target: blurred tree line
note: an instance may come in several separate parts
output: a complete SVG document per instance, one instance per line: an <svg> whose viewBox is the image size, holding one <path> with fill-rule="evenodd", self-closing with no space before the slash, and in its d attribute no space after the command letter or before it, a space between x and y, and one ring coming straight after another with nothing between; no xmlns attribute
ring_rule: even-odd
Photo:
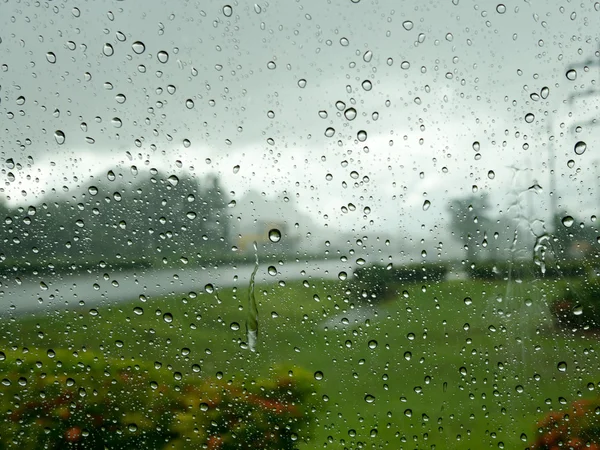
<svg viewBox="0 0 600 450"><path fill-rule="evenodd" d="M81 268L92 267L102 262L115 266L126 266L197 262L211 260L231 249L225 196L219 178L213 174L202 179L193 178L190 174L170 175L152 168L149 172L123 175L108 174L108 179L91 180L64 196L23 207L10 207L0 201L0 217L3 222L0 255L4 268L12 266L19 267L77 266Z"/></svg>

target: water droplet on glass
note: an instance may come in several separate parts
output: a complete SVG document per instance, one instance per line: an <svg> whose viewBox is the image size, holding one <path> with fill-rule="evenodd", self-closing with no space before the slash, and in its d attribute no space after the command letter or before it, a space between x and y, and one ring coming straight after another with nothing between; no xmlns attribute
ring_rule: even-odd
<svg viewBox="0 0 600 450"><path fill-rule="evenodd" d="M277 274L277 270L276 267L275 267L271 265L271 266L268 267L268 271L269 275L274 276L278 275Z"/></svg>
<svg viewBox="0 0 600 450"><path fill-rule="evenodd" d="M369 403L373 403L375 401L375 397L373 395L369 394L366 394L364 398L365 402Z"/></svg>
<svg viewBox="0 0 600 450"><path fill-rule="evenodd" d="M137 315L143 315L144 311L143 308L139 307L135 307L133 310L133 312Z"/></svg>
<svg viewBox="0 0 600 450"><path fill-rule="evenodd" d="M573 168L575 164L575 161L571 159L567 161L567 165L569 168Z"/></svg>
<svg viewBox="0 0 600 450"><path fill-rule="evenodd" d="M496 11L500 14L504 14L506 11L506 6L503 4L498 4L496 7Z"/></svg>
<svg viewBox="0 0 600 450"><path fill-rule="evenodd" d="M401 64L401 68L404 70L408 70L410 67L410 63L407 61L403 61Z"/></svg>
<svg viewBox="0 0 600 450"><path fill-rule="evenodd" d="M172 175L168 177L167 180L168 181L170 185L175 186L179 183L179 179L176 175Z"/></svg>
<svg viewBox="0 0 600 450"><path fill-rule="evenodd" d="M232 15L233 10L231 6L230 5L226 5L222 7L223 14L227 17L231 17Z"/></svg>
<svg viewBox="0 0 600 450"><path fill-rule="evenodd" d="M335 104L336 108L340 111L344 111L345 107L346 109L346 105L343 101L338 100Z"/></svg>
<svg viewBox="0 0 600 450"><path fill-rule="evenodd" d="M562 361L558 363L557 368L560 372L566 372L567 370L567 363L563 361Z"/></svg>
<svg viewBox="0 0 600 450"><path fill-rule="evenodd" d="M368 347L371 349L375 349L377 347L378 343L376 340L370 340L368 343Z"/></svg>
<svg viewBox="0 0 600 450"><path fill-rule="evenodd" d="M64 143L66 139L64 132L60 130L56 130L54 134L55 139L58 144L60 145L64 144Z"/></svg>
<svg viewBox="0 0 600 450"><path fill-rule="evenodd" d="M568 215L568 216L563 217L561 221L564 226L568 228L569 227L571 227L574 223L574 219L573 217Z"/></svg>
<svg viewBox="0 0 600 450"><path fill-rule="evenodd" d="M577 316L582 315L583 313L583 306L581 305L576 305L573 309L573 314Z"/></svg>
<svg viewBox="0 0 600 450"><path fill-rule="evenodd" d="M426 211L430 208L431 202L429 200L425 200L422 207L423 210Z"/></svg>
<svg viewBox="0 0 600 450"><path fill-rule="evenodd" d="M56 55L52 52L47 52L46 54L46 58L48 62L53 64L56 63Z"/></svg>
<svg viewBox="0 0 600 450"><path fill-rule="evenodd" d="M571 81L574 81L577 77L577 72L575 69L571 69L566 72L566 78Z"/></svg>
<svg viewBox="0 0 600 450"><path fill-rule="evenodd" d="M408 31L412 30L412 29L414 25L412 21L407 20L402 23L403 28Z"/></svg>
<svg viewBox="0 0 600 450"><path fill-rule="evenodd" d="M326 137L333 137L335 133L335 129L331 127L328 127L325 131L325 133L324 133Z"/></svg>
<svg viewBox="0 0 600 450"><path fill-rule="evenodd" d="M118 128L122 127L122 123L121 119L117 117L113 117L111 120L111 124L116 128Z"/></svg>
<svg viewBox="0 0 600 450"><path fill-rule="evenodd" d="M368 63L369 62L371 61L373 55L372 51L368 50L368 51L364 53L363 58L364 61Z"/></svg>
<svg viewBox="0 0 600 450"><path fill-rule="evenodd" d="M357 138L360 142L364 142L367 138L367 132L363 130L360 130L357 134Z"/></svg>
<svg viewBox="0 0 600 450"><path fill-rule="evenodd" d="M115 173L111 170L110 169L107 173L107 178L109 181L113 181L117 178L116 177Z"/></svg>
<svg viewBox="0 0 600 450"><path fill-rule="evenodd" d="M343 271L341 271L340 273L339 271L338 278L343 281L347 279L347 273Z"/></svg>
<svg viewBox="0 0 600 450"><path fill-rule="evenodd" d="M215 290L213 285L209 283L205 285L205 292L209 294L215 293L214 292Z"/></svg>
<svg viewBox="0 0 600 450"><path fill-rule="evenodd" d="M267 64L267 68L271 70L274 70L276 67L276 63L273 61L269 61Z"/></svg>
<svg viewBox="0 0 600 450"><path fill-rule="evenodd" d="M103 54L108 57L112 56L114 54L114 50L113 46L109 43L105 43L103 47Z"/></svg>
<svg viewBox="0 0 600 450"><path fill-rule="evenodd" d="M488 178L490 179L494 179L495 177L495 172L493 170L489 170L491 171L488 171Z"/></svg>
<svg viewBox="0 0 600 450"><path fill-rule="evenodd" d="M319 371L317 371L314 373L314 377L317 381L321 381L324 377L324 376L323 372Z"/></svg>
<svg viewBox="0 0 600 450"><path fill-rule="evenodd" d="M143 42L139 41L135 41L132 45L132 49L136 54L140 54L144 53L145 49L145 45Z"/></svg>
<svg viewBox="0 0 600 450"><path fill-rule="evenodd" d="M525 119L524 117L526 123L531 123L533 122L535 118L534 114L530 113L529 113L525 115Z"/></svg>
<svg viewBox="0 0 600 450"><path fill-rule="evenodd" d="M543 99L547 99L547 98L549 95L549 88L547 87L543 87L540 94L542 98Z"/></svg>
<svg viewBox="0 0 600 450"><path fill-rule="evenodd" d="M272 242L279 242L281 239L281 232L277 229L270 229L268 233L269 240Z"/></svg>
<svg viewBox="0 0 600 450"><path fill-rule="evenodd" d="M585 152L587 148L587 144L583 141L579 141L575 144L574 148L574 152L578 155L582 155Z"/></svg>
<svg viewBox="0 0 600 450"><path fill-rule="evenodd" d="M357 115L357 113L356 109L351 107L352 108L348 108L344 113L345 118L350 121L355 119Z"/></svg>
<svg viewBox="0 0 600 450"><path fill-rule="evenodd" d="M164 63L168 62L169 56L169 55L166 51L162 50L157 53L157 57L158 61L164 64Z"/></svg>
<svg viewBox="0 0 600 450"><path fill-rule="evenodd" d="M231 330L236 331L237 331L241 328L240 327L239 323L235 322L232 322L230 325Z"/></svg>
<svg viewBox="0 0 600 450"><path fill-rule="evenodd" d="M362 85L362 87L365 91L369 91L372 89L372 85L371 81L367 80L364 80L361 85Z"/></svg>

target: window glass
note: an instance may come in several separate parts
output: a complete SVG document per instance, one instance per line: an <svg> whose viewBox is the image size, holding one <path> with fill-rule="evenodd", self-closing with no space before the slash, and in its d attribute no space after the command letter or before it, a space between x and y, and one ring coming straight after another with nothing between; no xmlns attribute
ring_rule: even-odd
<svg viewBox="0 0 600 450"><path fill-rule="evenodd" d="M275 2L5 1L0 5L0 220L4 221L0 233L0 448L239 448L600 449L600 376L597 346L600 324L599 141L597 135L600 2L495 2L356 0Z"/></svg>

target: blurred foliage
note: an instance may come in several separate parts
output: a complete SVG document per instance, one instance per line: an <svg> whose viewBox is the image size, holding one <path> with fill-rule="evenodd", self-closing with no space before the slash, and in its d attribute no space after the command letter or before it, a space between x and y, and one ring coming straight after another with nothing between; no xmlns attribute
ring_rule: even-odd
<svg viewBox="0 0 600 450"><path fill-rule="evenodd" d="M570 286L564 289L561 295L554 299L550 307L557 326L567 328L587 330L596 330L600 329L600 278L595 278L574 286Z"/></svg>
<svg viewBox="0 0 600 450"><path fill-rule="evenodd" d="M354 272L354 276L349 282L347 286L347 291L350 291L350 295L353 300L375 303L395 297L398 293L396 289L403 285L418 282L436 282L444 279L448 271L448 266L441 264L415 264L397 267L380 265L374 265L359 267Z"/></svg>
<svg viewBox="0 0 600 450"><path fill-rule="evenodd" d="M579 277L585 276L593 272L595 268L591 261L563 261L558 264L546 265L543 272L541 266L536 264L531 260L518 260L516 261L488 261L472 264L468 269L468 274L471 279L488 280L510 280L517 279L548 278L553 279Z"/></svg>
<svg viewBox="0 0 600 450"><path fill-rule="evenodd" d="M542 420L538 424L538 431L539 435L535 443L531 446L531 450L557 450L563 448L574 450L581 450L585 449L600 450L600 399L580 400L572 404L568 410L560 412L551 412Z"/></svg>
<svg viewBox="0 0 600 450"><path fill-rule="evenodd" d="M35 449L39 448L58 449L72 448L89 449L121 448L174 449L208 448L213 449L252 448L269 449L292 449L309 436L315 410L311 398L313 391L310 374L298 369L274 370L271 377L244 382L236 379L208 378L199 374L200 366L185 376L178 372L166 374L167 368L140 365L123 360L109 360L87 353L50 352L45 355L35 352L1 353L0 370L3 377L0 398L0 448Z"/></svg>

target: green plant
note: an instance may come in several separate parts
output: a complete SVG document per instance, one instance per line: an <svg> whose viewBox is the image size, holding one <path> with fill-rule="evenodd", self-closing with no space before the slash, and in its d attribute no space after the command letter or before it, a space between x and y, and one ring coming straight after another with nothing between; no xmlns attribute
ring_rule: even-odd
<svg viewBox="0 0 600 450"><path fill-rule="evenodd" d="M596 279L585 282L578 286L565 289L559 297L555 298L550 307L557 326L561 327L583 329L596 329L600 328L600 280Z"/></svg>
<svg viewBox="0 0 600 450"><path fill-rule="evenodd" d="M551 412L538 423L538 436L536 440L531 446L530 450L557 450L561 449L580 450L587 449L600 450L600 399L593 400L581 400L573 403L568 410L560 412Z"/></svg>
<svg viewBox="0 0 600 450"><path fill-rule="evenodd" d="M200 448L223 449L247 447L270 449L292 449L308 435L312 421L312 408L308 402L313 387L307 374L299 370L276 374L268 379L259 379L246 386L243 382L188 375L185 383L181 373L166 374L152 366L133 364L119 360L107 360L88 353L72 355L64 351L43 355L32 352L19 355L13 352L5 355L0 364L3 388L0 398L0 448L47 449L79 448L92 449L117 448Z"/></svg>

